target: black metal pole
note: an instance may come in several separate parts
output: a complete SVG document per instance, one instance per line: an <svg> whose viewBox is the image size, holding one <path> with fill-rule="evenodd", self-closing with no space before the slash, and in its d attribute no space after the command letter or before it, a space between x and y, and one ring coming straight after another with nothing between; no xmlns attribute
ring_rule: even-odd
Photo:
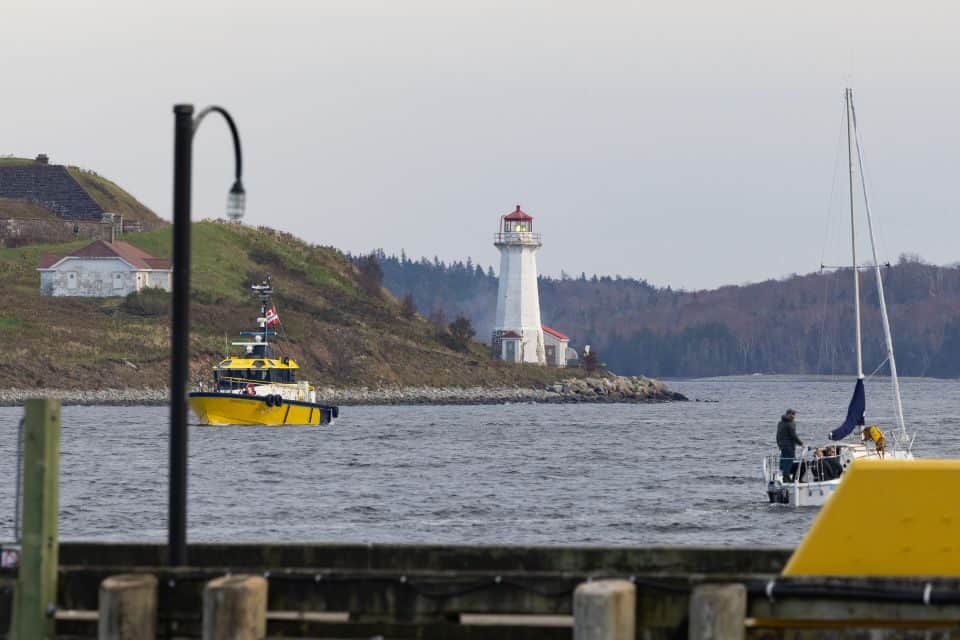
<svg viewBox="0 0 960 640"><path fill-rule="evenodd" d="M238 182L242 179L242 150L238 130L232 117L224 108L215 105L206 108L199 112L195 118L194 131L196 131L205 117L211 113L218 113L223 116L227 123L231 133L235 155L235 177Z"/></svg>
<svg viewBox="0 0 960 640"><path fill-rule="evenodd" d="M171 566L181 566L187 563L186 525L187 521L187 457L188 447L187 418L187 387L189 356L190 247L192 143L194 128L192 104L174 105L175 123L173 220L173 287L170 428L169 504L168 515L168 561Z"/></svg>

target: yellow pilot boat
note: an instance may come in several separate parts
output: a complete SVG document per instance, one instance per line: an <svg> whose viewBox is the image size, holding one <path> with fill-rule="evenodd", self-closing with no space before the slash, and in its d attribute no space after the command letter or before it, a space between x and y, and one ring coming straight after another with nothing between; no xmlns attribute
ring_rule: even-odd
<svg viewBox="0 0 960 640"><path fill-rule="evenodd" d="M231 344L242 349L242 355L225 359L213 368L213 387L211 391L200 390L189 393L189 405L201 423L209 425L255 425L268 426L329 424L339 415L338 407L316 403L316 388L305 381L299 381L296 376L299 366L292 358L275 355L270 339L277 334L270 328L280 322L275 308L271 303L272 288L269 279L259 285L252 285L252 290L259 296L261 307L257 331L241 331L242 340Z"/></svg>

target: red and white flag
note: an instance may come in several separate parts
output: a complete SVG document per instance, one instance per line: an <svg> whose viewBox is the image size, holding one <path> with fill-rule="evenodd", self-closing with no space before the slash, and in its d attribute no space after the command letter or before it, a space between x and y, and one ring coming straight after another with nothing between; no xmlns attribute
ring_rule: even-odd
<svg viewBox="0 0 960 640"><path fill-rule="evenodd" d="M267 310L265 318L266 324L267 326L271 326L280 322L280 320L276 310L273 305L271 308Z"/></svg>

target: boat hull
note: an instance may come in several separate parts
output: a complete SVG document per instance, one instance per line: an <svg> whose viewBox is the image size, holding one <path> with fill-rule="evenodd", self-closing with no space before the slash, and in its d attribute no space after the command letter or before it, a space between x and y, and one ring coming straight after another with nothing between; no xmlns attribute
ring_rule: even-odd
<svg viewBox="0 0 960 640"><path fill-rule="evenodd" d="M767 492L770 503L785 504L795 507L822 506L836 490L840 483L840 478L834 480L818 482L817 481L800 483L769 483Z"/></svg>
<svg viewBox="0 0 960 640"><path fill-rule="evenodd" d="M845 475L846 470L856 459L868 459L891 460L914 459L910 451L900 450L887 453L882 459L876 451L870 451L862 444L839 444L847 452L840 456L840 462L844 471L840 476L829 480L804 479L784 482L782 473L779 469L779 455L766 456L763 460L763 475L766 482L769 502L773 504L783 504L795 507L822 507L836 490Z"/></svg>
<svg viewBox="0 0 960 640"><path fill-rule="evenodd" d="M251 396L236 394L213 392L195 392L189 394L189 403L192 410L202 424L209 425L281 426L290 425L309 425L318 426L331 423L338 415L338 407L294 400L280 400L278 405L272 401L268 402L268 396Z"/></svg>

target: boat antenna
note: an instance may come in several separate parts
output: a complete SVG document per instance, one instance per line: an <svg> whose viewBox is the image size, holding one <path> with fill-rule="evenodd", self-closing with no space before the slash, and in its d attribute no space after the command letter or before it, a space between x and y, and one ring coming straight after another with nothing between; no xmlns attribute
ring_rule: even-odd
<svg viewBox="0 0 960 640"><path fill-rule="evenodd" d="M848 157L849 171L849 189L851 232L852 268L854 283L855 333L857 369L857 379L861 381L864 377L863 370L859 278L856 250L856 231L854 195L855 191L854 180L854 165L853 132L854 128L853 113L852 89L846 87L845 92L847 123Z"/></svg>
<svg viewBox="0 0 960 640"><path fill-rule="evenodd" d="M878 297L884 331L887 354L894 393L894 401L899 433L896 439L910 450L912 443L906 430L899 382L893 346L892 335L885 298L882 276L875 239L864 174L861 149L851 92L850 109L854 131L858 165L859 165L864 204L870 239Z"/></svg>
<svg viewBox="0 0 960 640"><path fill-rule="evenodd" d="M259 285L252 285L251 288L259 296L261 304L260 318L263 323L262 332L263 330L263 341L264 345L268 345L268 336L269 326L266 321L267 309L270 302L272 291L271 276L268 275ZM269 354L269 348L265 353Z"/></svg>

